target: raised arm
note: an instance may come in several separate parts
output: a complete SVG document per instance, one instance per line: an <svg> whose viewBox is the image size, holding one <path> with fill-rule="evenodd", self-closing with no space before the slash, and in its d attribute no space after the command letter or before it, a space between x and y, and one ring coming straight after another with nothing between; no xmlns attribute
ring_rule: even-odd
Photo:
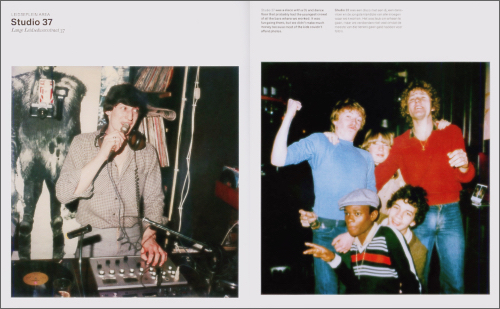
<svg viewBox="0 0 500 309"><path fill-rule="evenodd" d="M99 171L102 165L107 159L112 147L115 147L115 149L120 149L122 145L125 140L125 135L119 131L115 131L115 132L105 135L103 142L99 151L95 157L87 164L82 168L79 181L74 193L76 195L80 194L87 190L87 189L92 182L96 175Z"/></svg>
<svg viewBox="0 0 500 309"><path fill-rule="evenodd" d="M287 109L282 124L277 134L274 142L272 151L271 156L271 164L278 166L284 166L286 161L287 153L287 142L289 130L292 121L297 111L302 107L300 102L292 99L288 99Z"/></svg>
<svg viewBox="0 0 500 309"><path fill-rule="evenodd" d="M66 156L56 184L56 195L59 201L64 204L68 204L76 199L84 197L87 198L91 196L93 192L93 189L91 185L87 186L87 190L81 192L77 195L74 194L80 181L82 169L91 159L87 157L92 155L92 151L88 145L91 141L84 135L78 135L73 140Z"/></svg>
<svg viewBox="0 0 500 309"><path fill-rule="evenodd" d="M64 161L56 186L56 195L61 203L66 204L80 198L89 198L93 193L93 180L105 162L113 145L119 147L122 143L118 137L113 139L114 135L110 134L105 138L99 151L95 151L94 141L95 135L82 134L75 137L71 144L69 151Z"/></svg>

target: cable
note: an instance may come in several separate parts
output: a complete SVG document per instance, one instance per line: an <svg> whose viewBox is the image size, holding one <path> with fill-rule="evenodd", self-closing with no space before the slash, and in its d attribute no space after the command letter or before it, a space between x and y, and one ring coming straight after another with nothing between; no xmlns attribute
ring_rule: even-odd
<svg viewBox="0 0 500 309"><path fill-rule="evenodd" d="M126 239L126 241L120 244L129 244L129 251L132 246L134 247L134 253L140 251L142 247L141 241L142 235L139 235L138 240L134 243L131 241L129 236L125 229L125 206L122 198L119 192L111 172L109 166L111 162L108 157L106 168L107 168L108 174L111 181L116 194L119 200L119 216L118 218L119 228L123 235ZM121 209L123 206L124 216L121 215ZM116 239L119 241L123 239L123 237ZM137 169L137 164L135 161L136 167ZM134 159L135 157L135 151L134 153Z"/></svg>
<svg viewBox="0 0 500 309"><path fill-rule="evenodd" d="M135 176L135 180L136 198L136 202L138 217L139 231L139 235L138 242L140 242L140 249L142 249L142 245L143 241L141 241L144 232L143 230L142 219L140 218L144 217L143 208L144 207L141 207L142 203L140 195L139 181L138 168L136 158L136 151L134 151L134 156L135 170L134 168Z"/></svg>
<svg viewBox="0 0 500 309"><path fill-rule="evenodd" d="M186 159L187 163L187 170L183 185L181 192L181 198L178 209L179 213L179 224L178 231L181 232L182 222L182 214L183 206L187 198L189 192L190 184L190 164L194 133L195 129L195 115L197 103L200 97L199 79L199 75L200 67L197 67L197 72L193 94L193 104L191 123L191 132L190 143Z"/></svg>
<svg viewBox="0 0 500 309"><path fill-rule="evenodd" d="M231 227L226 234L224 238L221 243L221 245L223 245L227 237L233 228L237 225L238 225L239 221L236 221Z"/></svg>
<svg viewBox="0 0 500 309"><path fill-rule="evenodd" d="M119 201L119 210L118 208L119 214L118 218L119 228L124 236L127 237L127 242L131 242L126 232L123 227L124 223L124 220L123 222L123 226L121 220L122 218L121 213L121 209L122 205L124 205L122 198L118 190L110 169L109 166L111 162L109 155L108 157L106 167L107 168L108 176L109 177ZM120 238L116 239L119 240L124 239L120 237Z"/></svg>
<svg viewBox="0 0 500 309"><path fill-rule="evenodd" d="M187 255L189 259L192 263L196 264L195 260L191 254L190 254L188 250L186 250ZM184 267L185 266L186 266L192 269L198 274L200 274L199 270L195 268L197 266L193 267L187 264L183 264ZM186 248L186 246L181 242L183 241L179 238L178 241L182 244L180 245ZM182 265L178 265L181 266L182 266Z"/></svg>

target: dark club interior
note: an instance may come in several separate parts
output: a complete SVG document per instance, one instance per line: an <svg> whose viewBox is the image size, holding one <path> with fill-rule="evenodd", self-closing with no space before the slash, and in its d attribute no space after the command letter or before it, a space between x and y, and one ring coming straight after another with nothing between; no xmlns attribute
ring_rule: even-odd
<svg viewBox="0 0 500 309"><path fill-rule="evenodd" d="M270 158L274 140L282 121L288 99L292 98L302 103L302 108L293 119L288 136L288 145L315 132L330 131L330 115L335 102L347 98L355 98L366 110L366 124L357 134L354 145L360 146L367 130L377 126L384 126L393 131L396 137L410 128L399 112L399 97L409 80L416 78L428 81L437 91L441 99L441 110L438 118L447 120L462 129L468 158L476 167L476 176L471 182L463 185L460 201L465 237L465 294L489 294L489 195L488 190L480 207L471 205L471 196L477 183L489 186L489 64L485 63L408 63L262 63L262 93L261 119L262 123L261 182L262 188L261 203L262 235L261 239L262 275L262 294L314 294L313 257L301 254L305 249L304 242L312 240L311 229L303 228L299 221L299 209L311 210L314 203L313 181L310 167L307 162L280 168L271 165ZM429 275L429 293L439 293L439 261L434 250Z"/></svg>

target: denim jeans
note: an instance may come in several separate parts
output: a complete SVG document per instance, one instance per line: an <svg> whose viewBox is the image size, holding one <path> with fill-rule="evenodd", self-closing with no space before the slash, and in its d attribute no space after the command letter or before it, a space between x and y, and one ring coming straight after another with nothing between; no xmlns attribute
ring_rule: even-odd
<svg viewBox="0 0 500 309"><path fill-rule="evenodd" d="M449 294L460 293L464 294L464 264L465 242L462 218L459 203L454 203L431 206L423 223L413 230L414 233L428 250L427 259L424 271L424 279L425 277L424 289L427 290L427 285L431 258L434 245L436 245L440 263L440 283L441 293Z"/></svg>
<svg viewBox="0 0 500 309"><path fill-rule="evenodd" d="M315 288L315 294L345 294L345 286L338 279L334 269L332 269L330 265L319 258L314 258ZM348 231L344 220L333 220L322 218L317 218L320 223L320 227L313 231L313 243L323 246L338 254L331 244L335 237ZM350 267L350 262L348 258L343 258L343 262L348 262Z"/></svg>

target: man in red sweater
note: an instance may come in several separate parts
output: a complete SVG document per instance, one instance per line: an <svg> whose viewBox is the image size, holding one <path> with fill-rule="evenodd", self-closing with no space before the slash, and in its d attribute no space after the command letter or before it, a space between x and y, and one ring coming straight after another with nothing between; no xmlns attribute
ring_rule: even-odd
<svg viewBox="0 0 500 309"><path fill-rule="evenodd" d="M464 293L464 261L465 241L462 220L459 206L461 183L471 182L475 175L474 165L469 164L461 131L457 126L451 125L442 130L437 130L433 124L440 107L439 98L431 85L424 81L414 81L403 91L401 103L401 113L413 127L395 139L394 144L387 159L376 167L375 172L378 191L386 183L399 168L406 183L424 188L428 194L428 200L430 208L423 223L413 231L428 250L428 255L424 275L427 283L430 262L434 244L436 244L440 262L440 272L441 293Z"/></svg>

